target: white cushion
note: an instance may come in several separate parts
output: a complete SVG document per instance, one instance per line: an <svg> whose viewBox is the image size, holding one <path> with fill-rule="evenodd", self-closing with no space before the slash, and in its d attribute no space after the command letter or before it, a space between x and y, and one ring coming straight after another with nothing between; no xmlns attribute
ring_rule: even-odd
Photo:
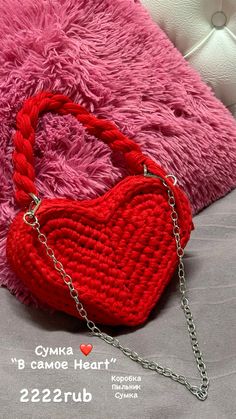
<svg viewBox="0 0 236 419"><path fill-rule="evenodd" d="M210 85L214 91L216 96L223 102L236 117L236 0L141 0L141 2L147 9L156 23L163 29L174 44L190 63L194 67L200 72L204 81Z"/></svg>

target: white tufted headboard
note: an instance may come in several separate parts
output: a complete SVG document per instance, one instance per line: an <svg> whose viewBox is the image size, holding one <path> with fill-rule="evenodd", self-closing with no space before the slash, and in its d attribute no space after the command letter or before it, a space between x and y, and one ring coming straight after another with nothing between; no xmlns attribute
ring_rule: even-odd
<svg viewBox="0 0 236 419"><path fill-rule="evenodd" d="M163 29L174 44L191 64L194 67L200 72L204 81L211 86L217 96L234 115L236 118L236 0L141 0L141 3L147 8L153 19Z"/></svg>

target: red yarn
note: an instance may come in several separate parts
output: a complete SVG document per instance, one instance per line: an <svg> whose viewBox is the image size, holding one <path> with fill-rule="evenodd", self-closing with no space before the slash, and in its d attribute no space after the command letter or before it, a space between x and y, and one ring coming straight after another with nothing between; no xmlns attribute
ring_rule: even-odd
<svg viewBox="0 0 236 419"><path fill-rule="evenodd" d="M89 133L94 135L109 145L113 150L123 152L128 164L131 173L136 174L143 172L143 162L148 162L149 158L143 155L139 146L133 141L120 132L112 122L97 118L80 105L76 104L68 97L64 95L44 91L26 100L22 108L18 113L16 119L16 131L13 137L15 149L13 154L14 172L13 178L16 188L15 196L21 208L27 206L31 202L30 192L37 195L37 191L34 183L35 177L33 153L33 148L35 140L35 134L38 118L41 114L48 111L55 112L61 115L71 114L86 127ZM163 171L158 170L158 173L164 175ZM160 169L157 164L155 169Z"/></svg>
<svg viewBox="0 0 236 419"><path fill-rule="evenodd" d="M167 190L159 178L143 176L143 163L147 164L149 170L163 178L175 194L182 248L187 244L192 227L191 211L188 199L180 188L176 187L166 175L165 171L149 158L143 155L138 145L133 141L125 136L109 121L99 119L89 114L82 106L75 104L66 96L47 92L43 92L26 101L17 116L17 128L14 138L15 149L13 154L14 166L14 182L16 186L16 197L21 206L29 205L31 199L28 192L37 193L34 182L33 148L35 140L35 132L38 116L44 111L56 111L62 115L71 113L93 134L108 144L114 150L123 152L132 175L124 178L102 196L91 200L44 199L39 207L37 213L42 233L46 235L50 247L54 250L56 258L62 262L67 273L72 277L74 286L91 320L100 323L115 325L121 324L130 325L143 324L175 271L178 261L171 217L171 211L167 197ZM7 239L7 257L17 275L38 299L56 309L80 317L67 287L54 267L43 246L38 240L36 231L24 223L23 218L24 211L20 211L11 224Z"/></svg>

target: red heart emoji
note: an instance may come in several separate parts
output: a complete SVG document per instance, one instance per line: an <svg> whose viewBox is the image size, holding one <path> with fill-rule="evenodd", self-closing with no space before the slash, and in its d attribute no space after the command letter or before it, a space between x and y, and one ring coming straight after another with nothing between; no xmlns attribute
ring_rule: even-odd
<svg viewBox="0 0 236 419"><path fill-rule="evenodd" d="M171 219L171 210L168 200L167 192L160 179L141 175L126 177L100 197L91 200L43 199L36 214L41 227L41 232L45 234L48 240L48 244L54 251L56 257L63 265L66 272L72 277L74 286L90 320L103 324L116 325L138 325L143 323L158 300L177 267L178 259L176 252L176 244L173 234L173 223ZM52 261L47 254L44 245L38 240L37 232L23 221L24 211L20 211L12 222L7 239L7 252L8 260L20 279L38 299L56 309L81 318L69 291L60 274L56 271ZM191 211L188 200L182 190L175 186L175 192L182 247L186 246L192 226Z"/></svg>
<svg viewBox="0 0 236 419"><path fill-rule="evenodd" d="M81 352L85 355L87 356L91 351L93 347L91 344L81 344L80 347Z"/></svg>

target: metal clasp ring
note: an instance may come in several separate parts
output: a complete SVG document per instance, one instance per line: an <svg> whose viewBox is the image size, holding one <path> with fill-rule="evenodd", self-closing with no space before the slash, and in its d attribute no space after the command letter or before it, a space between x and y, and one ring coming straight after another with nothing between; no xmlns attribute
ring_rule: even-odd
<svg viewBox="0 0 236 419"><path fill-rule="evenodd" d="M177 184L177 180L176 176L172 174L169 174L164 177L168 178L169 178L169 177L173 179L173 185L175 186Z"/></svg>
<svg viewBox="0 0 236 419"><path fill-rule="evenodd" d="M35 214L39 207L41 203L41 199L37 197L37 196L32 193L29 193L29 194L33 200L30 204L29 208L29 212L32 212L30 213ZM33 208L34 203L35 205Z"/></svg>
<svg viewBox="0 0 236 419"><path fill-rule="evenodd" d="M144 176L153 177L160 177L148 171L148 169L146 165L144 164L143 163L144 171Z"/></svg>
<svg viewBox="0 0 236 419"><path fill-rule="evenodd" d="M152 173L148 171L147 165L143 164L144 170L144 176L153 177L161 178L159 176ZM177 180L176 176L172 174L169 174L165 176L165 178L169 178L169 177L173 179L173 185L175 186L177 184Z"/></svg>

